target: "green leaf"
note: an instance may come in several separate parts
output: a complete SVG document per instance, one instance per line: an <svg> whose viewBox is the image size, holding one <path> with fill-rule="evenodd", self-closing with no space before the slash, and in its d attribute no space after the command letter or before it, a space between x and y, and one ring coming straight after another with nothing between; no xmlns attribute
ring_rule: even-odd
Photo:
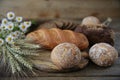
<svg viewBox="0 0 120 80"><path fill-rule="evenodd" d="M38 23L34 20L31 20L31 21L33 25Z"/></svg>

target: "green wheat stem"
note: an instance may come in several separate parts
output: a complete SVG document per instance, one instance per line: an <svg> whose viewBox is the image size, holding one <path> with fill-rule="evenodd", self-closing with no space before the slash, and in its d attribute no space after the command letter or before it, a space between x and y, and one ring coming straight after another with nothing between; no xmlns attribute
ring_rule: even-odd
<svg viewBox="0 0 120 80"><path fill-rule="evenodd" d="M7 47L9 50L15 57L19 62L31 70L32 70L32 64L29 63L31 62L28 62L25 58L18 54L12 51L10 47L8 45Z"/></svg>
<svg viewBox="0 0 120 80"><path fill-rule="evenodd" d="M38 45L29 43L21 42L17 42L14 44L18 45L23 48L35 49L39 49L42 48Z"/></svg>
<svg viewBox="0 0 120 80"><path fill-rule="evenodd" d="M22 47L30 48L34 49L38 49L42 47L41 46L37 44L30 43L30 41L26 39L18 39L20 40L16 40L15 43L16 44Z"/></svg>
<svg viewBox="0 0 120 80"><path fill-rule="evenodd" d="M15 67L16 63L15 65L13 57L10 53L6 53L8 54L9 61L12 71L13 74L17 71L16 66Z"/></svg>
<svg viewBox="0 0 120 80"><path fill-rule="evenodd" d="M15 56L18 61L31 70L32 70L32 64L31 64L23 57L17 54Z"/></svg>
<svg viewBox="0 0 120 80"><path fill-rule="evenodd" d="M12 60L14 63L16 67L17 71L21 71L21 68L19 64L13 55L9 52L8 52L12 59Z"/></svg>
<svg viewBox="0 0 120 80"><path fill-rule="evenodd" d="M7 57L6 53L6 49L3 45L2 49L3 61L5 65L7 62Z"/></svg>
<svg viewBox="0 0 120 80"><path fill-rule="evenodd" d="M37 54L34 52L34 53L30 50L22 50L18 48L11 48L11 50L15 53L22 55L39 55Z"/></svg>
<svg viewBox="0 0 120 80"><path fill-rule="evenodd" d="M21 68L14 56L11 54L11 51L7 50L7 54L9 57L10 63L13 63L11 64L10 64L12 68L12 72L15 73L17 71L21 71ZM6 48L7 48L7 47L6 46ZM14 69L15 69L15 70L14 71Z"/></svg>

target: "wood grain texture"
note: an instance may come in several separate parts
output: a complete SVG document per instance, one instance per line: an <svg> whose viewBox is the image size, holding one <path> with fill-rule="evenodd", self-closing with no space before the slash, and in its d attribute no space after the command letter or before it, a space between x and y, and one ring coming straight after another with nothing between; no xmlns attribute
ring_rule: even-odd
<svg viewBox="0 0 120 80"><path fill-rule="evenodd" d="M99 67L96 65L92 63L91 63L85 68L81 70L67 73L48 73L40 71L39 74L38 78L39 77L96 77L98 78L98 76L101 80L102 78L99 77L108 77L109 80L111 76L112 77L116 78L120 77L120 68L119 70L120 66L120 56L115 63L115 64L110 67L105 68L101 67ZM37 78L38 77L30 76L28 77L31 79ZM5 76L3 77L1 76L0 78L5 78ZM84 80L89 79L87 78ZM0 80L4 80L2 79L0 79ZM113 80L112 78L111 80ZM120 78L118 79L119 80Z"/></svg>
<svg viewBox="0 0 120 80"><path fill-rule="evenodd" d="M114 18L120 18L120 1L118 0L0 0L0 14L4 14L9 11L14 11L17 15L22 16L28 19L32 18L33 19L45 19L62 18L66 18L77 19L82 18L86 16L91 15L97 16L101 18L111 17Z"/></svg>
<svg viewBox="0 0 120 80"><path fill-rule="evenodd" d="M32 77L28 78L20 78L16 80L120 80L120 77ZM13 78L0 78L0 80L13 80Z"/></svg>

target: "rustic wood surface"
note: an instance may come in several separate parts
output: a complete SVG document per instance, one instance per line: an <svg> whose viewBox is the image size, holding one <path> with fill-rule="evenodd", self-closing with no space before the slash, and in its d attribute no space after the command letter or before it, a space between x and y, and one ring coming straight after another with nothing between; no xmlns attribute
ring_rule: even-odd
<svg viewBox="0 0 120 80"><path fill-rule="evenodd" d="M19 16L23 16L24 18L31 19L29 18L34 19L50 19L61 18L78 19L82 18L86 16L91 15L97 16L101 18L111 17L114 18L120 18L120 0L0 0L0 14L2 14L2 15L9 11L13 11L14 12Z"/></svg>
<svg viewBox="0 0 120 80"><path fill-rule="evenodd" d="M16 80L119 80L120 80L120 77L33 77L29 78L20 78ZM9 78L1 78L1 80L14 80L16 79L11 78L7 79Z"/></svg>
<svg viewBox="0 0 120 80"><path fill-rule="evenodd" d="M32 77L28 78L20 78L16 80L119 80L120 80L120 77ZM1 78L1 80L14 80L16 79L11 78L7 79L9 78Z"/></svg>

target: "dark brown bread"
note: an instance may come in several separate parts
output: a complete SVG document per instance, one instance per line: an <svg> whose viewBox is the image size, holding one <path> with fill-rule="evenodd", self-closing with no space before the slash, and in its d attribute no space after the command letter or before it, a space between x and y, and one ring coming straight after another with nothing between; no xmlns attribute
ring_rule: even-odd
<svg viewBox="0 0 120 80"><path fill-rule="evenodd" d="M75 32L79 32L85 34L87 37L91 46L96 43L103 42L108 43L112 45L114 45L114 39L113 41L114 37L114 31L110 28L103 25L91 25L93 26L89 25L82 25L78 26L75 30Z"/></svg>

